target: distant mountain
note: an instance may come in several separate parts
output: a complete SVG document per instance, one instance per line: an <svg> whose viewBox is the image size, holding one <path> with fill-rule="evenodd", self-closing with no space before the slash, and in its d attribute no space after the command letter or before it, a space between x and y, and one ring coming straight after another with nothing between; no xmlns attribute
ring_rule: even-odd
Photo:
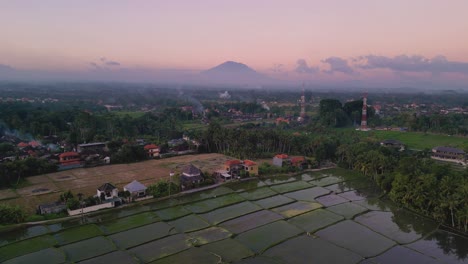
<svg viewBox="0 0 468 264"><path fill-rule="evenodd" d="M264 75L257 72L251 68L244 64L232 61L227 61L217 66L212 68L201 72L200 75L204 81L220 83L231 84L258 84L271 83L276 81Z"/></svg>

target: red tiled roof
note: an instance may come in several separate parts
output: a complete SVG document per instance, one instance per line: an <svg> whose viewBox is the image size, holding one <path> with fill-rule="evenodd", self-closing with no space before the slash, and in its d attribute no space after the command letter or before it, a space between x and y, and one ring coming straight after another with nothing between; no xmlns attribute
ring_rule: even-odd
<svg viewBox="0 0 468 264"><path fill-rule="evenodd" d="M291 158L291 163L294 163L292 164L297 163L304 162L305 160L305 158L300 156L299 157L295 157Z"/></svg>
<svg viewBox="0 0 468 264"><path fill-rule="evenodd" d="M244 160L244 164L248 166L252 166L257 165L257 163L253 161L249 160Z"/></svg>
<svg viewBox="0 0 468 264"><path fill-rule="evenodd" d="M287 159L288 157L288 155L286 154L278 154L274 157L281 159Z"/></svg>
<svg viewBox="0 0 468 264"><path fill-rule="evenodd" d="M225 162L225 165L229 166L241 164L242 162L239 160L229 160Z"/></svg>
<svg viewBox="0 0 468 264"><path fill-rule="evenodd" d="M79 153L75 152L66 152L62 153L58 156L61 158L73 156L79 156Z"/></svg>
<svg viewBox="0 0 468 264"><path fill-rule="evenodd" d="M20 142L17 146L23 148L23 147L27 147L28 145L28 144L24 142Z"/></svg>
<svg viewBox="0 0 468 264"><path fill-rule="evenodd" d="M31 147L37 147L41 145L38 141L30 141L29 144Z"/></svg>
<svg viewBox="0 0 468 264"><path fill-rule="evenodd" d="M145 148L143 149L147 150L151 149L155 149L160 148L156 145L154 144L150 144L143 147Z"/></svg>

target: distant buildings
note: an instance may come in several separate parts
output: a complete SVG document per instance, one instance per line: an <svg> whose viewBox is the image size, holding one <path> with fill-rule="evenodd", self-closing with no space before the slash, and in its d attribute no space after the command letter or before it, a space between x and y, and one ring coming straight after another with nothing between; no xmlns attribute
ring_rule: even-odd
<svg viewBox="0 0 468 264"><path fill-rule="evenodd" d="M435 159L454 162L460 163L466 166L467 158L466 154L463 150L456 148L443 146L439 146L432 149L432 158Z"/></svg>
<svg viewBox="0 0 468 264"><path fill-rule="evenodd" d="M290 166L297 167L303 169L308 167L308 164L304 156L299 156L291 157L286 154L278 154L273 157L272 163L274 166L281 167Z"/></svg>

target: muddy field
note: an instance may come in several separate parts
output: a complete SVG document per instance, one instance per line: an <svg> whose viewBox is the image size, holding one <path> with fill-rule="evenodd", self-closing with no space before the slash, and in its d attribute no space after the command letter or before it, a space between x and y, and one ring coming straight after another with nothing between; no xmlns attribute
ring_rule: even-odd
<svg viewBox="0 0 468 264"><path fill-rule="evenodd" d="M184 166L191 163L199 168L204 172L212 172L221 168L224 162L230 158L220 154L201 154L199 155L189 155L158 160L151 160L137 163L102 166L91 168L81 168L69 170L37 176L30 177L26 179L27 183L25 187L14 190L10 189L0 190L0 203L19 205L27 209L28 211L35 212L37 205L43 203L56 201L62 192L70 190L75 194L82 193L86 196L95 195L98 187L104 183L109 182L113 184L121 190L125 185L134 180L138 180L147 186L163 179L168 181L170 171L174 170L176 174L180 173ZM177 181L176 176L172 180Z"/></svg>

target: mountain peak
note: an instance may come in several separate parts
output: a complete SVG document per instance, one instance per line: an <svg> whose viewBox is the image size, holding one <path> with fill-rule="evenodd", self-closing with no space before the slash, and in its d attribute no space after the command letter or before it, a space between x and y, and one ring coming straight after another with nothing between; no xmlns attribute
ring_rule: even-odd
<svg viewBox="0 0 468 264"><path fill-rule="evenodd" d="M242 72L247 73L247 72L251 73L255 73L257 72L246 65L245 64L233 61L227 61L219 65L205 71L204 72L204 73L211 72L221 72L225 73L229 72L233 72L237 73Z"/></svg>

